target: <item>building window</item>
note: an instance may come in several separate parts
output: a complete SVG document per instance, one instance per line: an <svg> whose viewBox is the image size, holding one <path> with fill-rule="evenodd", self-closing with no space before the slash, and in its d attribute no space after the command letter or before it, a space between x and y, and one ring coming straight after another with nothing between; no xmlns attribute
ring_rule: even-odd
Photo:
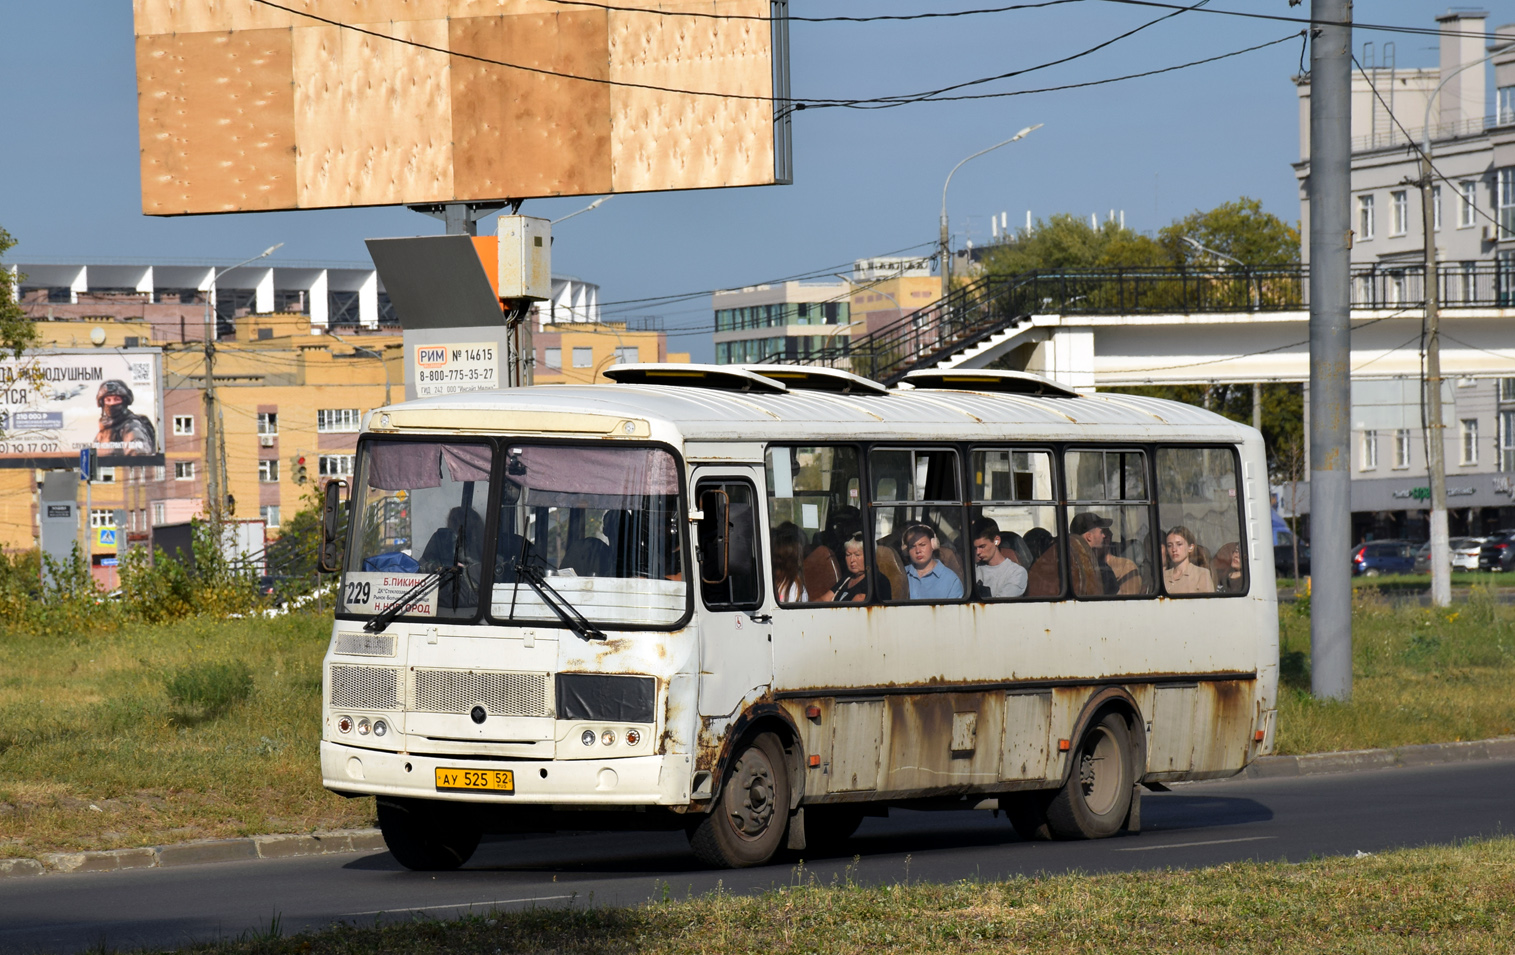
<svg viewBox="0 0 1515 955"><path fill-rule="evenodd" d="M561 371L562 367L562 351L561 347L550 347L544 349L544 360L545 370L556 371Z"/></svg>
<svg viewBox="0 0 1515 955"><path fill-rule="evenodd" d="M114 483L116 480L116 467L98 467L98 474L97 481L100 483Z"/></svg>
<svg viewBox="0 0 1515 955"><path fill-rule="evenodd" d="M589 368L593 366L593 355L592 348L588 347L573 347L571 352L572 358L572 367L577 368Z"/></svg>
<svg viewBox="0 0 1515 955"><path fill-rule="evenodd" d="M174 461L174 472L176 480L190 480L195 478L195 461Z"/></svg>
<svg viewBox="0 0 1515 955"><path fill-rule="evenodd" d="M1397 190L1391 192L1392 215L1391 228L1391 235L1396 236L1407 234L1408 229L1408 219L1409 215L1407 190Z"/></svg>
<svg viewBox="0 0 1515 955"><path fill-rule="evenodd" d="M1434 185L1432 189L1433 225L1433 231L1441 231L1442 224L1441 185Z"/></svg>
<svg viewBox="0 0 1515 955"><path fill-rule="evenodd" d="M1515 471L1515 411L1507 410L1499 412L1500 432L1500 470L1508 472Z"/></svg>
<svg viewBox="0 0 1515 955"><path fill-rule="evenodd" d="M1515 167L1505 167L1498 170L1497 213L1500 239L1515 237Z"/></svg>
<svg viewBox="0 0 1515 955"><path fill-rule="evenodd" d="M280 505L262 505L260 508L260 517L265 523L266 529L275 529L279 527L280 521Z"/></svg>
<svg viewBox="0 0 1515 955"><path fill-rule="evenodd" d="M1515 403L1515 378L1503 378L1499 380L1499 401L1503 403Z"/></svg>
<svg viewBox="0 0 1515 955"><path fill-rule="evenodd" d="M191 436L195 433L194 428L194 420L193 416L173 416L173 434L177 436Z"/></svg>
<svg viewBox="0 0 1515 955"><path fill-rule="evenodd" d="M358 432L360 425L360 413L358 408L342 408L340 409L317 409L317 431L321 433L344 432Z"/></svg>
<svg viewBox="0 0 1515 955"><path fill-rule="evenodd" d="M639 348L636 346L617 346L615 349L615 361L619 364L624 364L637 363L639 360Z"/></svg>
<svg viewBox="0 0 1515 955"><path fill-rule="evenodd" d="M353 474L354 455L348 454L336 454L334 455L320 455L318 459L318 475L322 477L349 477Z"/></svg>
<svg viewBox="0 0 1515 955"><path fill-rule="evenodd" d="M257 433L260 435L278 435L278 422L277 413L269 412L259 412L257 415Z"/></svg>
<svg viewBox="0 0 1515 955"><path fill-rule="evenodd" d="M1411 432L1407 429L1399 429L1395 431L1394 444L1394 469L1406 469L1410 467L1411 455Z"/></svg>
<svg viewBox="0 0 1515 955"><path fill-rule="evenodd" d="M1497 125L1503 125L1515 123L1515 87L1498 87L1496 92L1497 106Z"/></svg>
<svg viewBox="0 0 1515 955"><path fill-rule="evenodd" d="M153 467L153 481L162 481L166 479L166 465L158 465Z"/></svg>
<svg viewBox="0 0 1515 955"><path fill-rule="evenodd" d="M1471 180L1459 181L1460 200L1459 204L1458 223L1458 228L1466 228L1474 225L1476 196L1476 182Z"/></svg>
<svg viewBox="0 0 1515 955"><path fill-rule="evenodd" d="M1373 430L1364 430L1361 436L1360 470L1368 471L1377 469L1377 432Z"/></svg>
<svg viewBox="0 0 1515 955"><path fill-rule="evenodd" d="M1478 419L1461 419L1460 423L1461 453L1460 465L1465 466L1476 465L1478 460Z"/></svg>
<svg viewBox="0 0 1515 955"><path fill-rule="evenodd" d="M258 466L258 479L260 483L274 483L279 481L278 462L275 458L266 460L260 460Z"/></svg>
<svg viewBox="0 0 1515 955"><path fill-rule="evenodd" d="M166 504L163 502L153 502L151 506L152 522L153 526L159 526L166 523Z"/></svg>
<svg viewBox="0 0 1515 955"><path fill-rule="evenodd" d="M1359 241L1371 240L1374 235L1375 220L1374 211L1374 198L1371 194L1358 197L1359 228L1357 237Z"/></svg>
<svg viewBox="0 0 1515 955"><path fill-rule="evenodd" d="M115 521L115 511L112 509L95 508L90 510L90 526L93 528L111 528L116 526Z"/></svg>

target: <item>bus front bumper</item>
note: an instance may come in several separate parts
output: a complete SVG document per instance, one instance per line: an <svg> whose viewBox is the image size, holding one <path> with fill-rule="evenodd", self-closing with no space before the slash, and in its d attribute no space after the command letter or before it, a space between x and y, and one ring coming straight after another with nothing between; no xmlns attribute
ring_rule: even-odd
<svg viewBox="0 0 1515 955"><path fill-rule="evenodd" d="M438 800L506 804L605 806L688 805L691 769L688 756L642 756L594 760L500 760L407 754L360 748L322 740L320 748L323 783L326 788L342 794L385 795ZM436 769L507 771L513 772L514 793L437 790Z"/></svg>

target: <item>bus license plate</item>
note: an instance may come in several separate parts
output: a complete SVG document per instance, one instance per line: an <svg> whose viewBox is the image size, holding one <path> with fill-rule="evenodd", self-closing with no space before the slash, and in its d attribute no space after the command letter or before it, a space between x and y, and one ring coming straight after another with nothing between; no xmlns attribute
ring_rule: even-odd
<svg viewBox="0 0 1515 955"><path fill-rule="evenodd" d="M481 770L450 768L435 768L435 786L438 791L481 791L514 794L514 782L513 771L505 770Z"/></svg>

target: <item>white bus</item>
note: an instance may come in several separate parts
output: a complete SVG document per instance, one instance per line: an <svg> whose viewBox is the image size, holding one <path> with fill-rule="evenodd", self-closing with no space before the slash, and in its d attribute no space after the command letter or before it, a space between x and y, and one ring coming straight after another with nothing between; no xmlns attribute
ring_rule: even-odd
<svg viewBox="0 0 1515 955"><path fill-rule="evenodd" d="M342 795L376 795L380 827L395 858L415 870L460 866L487 832L605 829L684 829L697 856L712 866L747 866L849 837L863 818L897 808L1001 808L1023 838L1096 838L1138 828L1141 787L1235 774L1272 746L1276 710L1277 618L1263 441L1256 431L1192 406L1125 395L1075 393L1045 379L1009 372L917 372L896 390L839 371L783 366L620 365L608 385L531 387L410 401L370 413L359 442L334 633L324 664L322 771L325 787ZM338 490L328 487L328 554L334 553Z"/></svg>

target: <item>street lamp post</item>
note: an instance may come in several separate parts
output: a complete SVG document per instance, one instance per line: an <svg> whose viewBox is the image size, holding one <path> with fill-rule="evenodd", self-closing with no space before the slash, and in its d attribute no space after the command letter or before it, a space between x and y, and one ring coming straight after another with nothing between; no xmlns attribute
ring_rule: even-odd
<svg viewBox="0 0 1515 955"><path fill-rule="evenodd" d="M266 249L260 254L214 273L206 288L204 328L204 354L205 376L203 397L206 423L205 458L207 477L207 493L210 517L219 537L225 503L225 489L228 485L225 472L226 460L224 433L217 404L214 372L216 329L213 303L219 279L231 271L266 257L283 246L282 242Z"/></svg>
<svg viewBox="0 0 1515 955"><path fill-rule="evenodd" d="M1021 139L1043 125L1039 123L1024 128L1008 139L967 156L953 167L944 183L941 202L939 247L941 284L941 299L945 302L950 290L950 252L949 227L946 203L948 187L955 172L970 160L986 154Z"/></svg>

